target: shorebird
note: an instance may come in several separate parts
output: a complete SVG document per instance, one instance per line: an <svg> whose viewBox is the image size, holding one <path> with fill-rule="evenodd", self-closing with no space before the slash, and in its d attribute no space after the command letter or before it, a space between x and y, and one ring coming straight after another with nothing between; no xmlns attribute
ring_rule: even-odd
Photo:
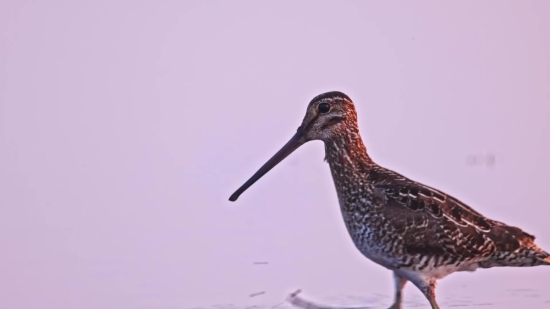
<svg viewBox="0 0 550 309"><path fill-rule="evenodd" d="M395 285L395 300L390 309L402 308L402 290L408 281L412 282L425 296L433 309L439 309L435 291L436 281L454 272L474 271L478 268L511 267L550 265L550 255L534 243L535 237L518 228L487 218L453 196L413 180L375 163L369 156L359 133L356 110L353 102L345 93L332 91L317 96L309 103L305 117L293 137L246 182L230 197L229 201L236 201L239 196L265 174L295 150L308 141L321 140L325 146L325 159L329 164L345 225L356 248L367 258L392 271Z"/></svg>

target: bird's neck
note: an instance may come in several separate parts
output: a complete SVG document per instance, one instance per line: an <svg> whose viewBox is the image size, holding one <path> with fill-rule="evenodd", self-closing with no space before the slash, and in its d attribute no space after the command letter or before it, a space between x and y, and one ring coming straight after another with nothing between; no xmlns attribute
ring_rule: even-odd
<svg viewBox="0 0 550 309"><path fill-rule="evenodd" d="M344 221L349 232L352 237L356 237L357 228L362 225L356 221L356 214L359 208L364 217L371 213L374 208L370 207L370 201L373 193L369 184L370 173L376 169L376 165L367 154L366 148L359 135L349 134L348 135L326 141L325 142L326 159L330 167Z"/></svg>
<svg viewBox="0 0 550 309"><path fill-rule="evenodd" d="M376 165L368 155L366 148L358 132L346 132L340 136L336 136L325 142L325 159L329 164L338 192L343 187L360 186L366 179L368 172Z"/></svg>
<svg viewBox="0 0 550 309"><path fill-rule="evenodd" d="M338 166L342 160L351 165L360 165L364 164L371 165L374 163L368 155L366 148L359 133L355 131L351 131L341 132L344 134L336 135L329 139L324 141L326 154L326 160L332 165Z"/></svg>

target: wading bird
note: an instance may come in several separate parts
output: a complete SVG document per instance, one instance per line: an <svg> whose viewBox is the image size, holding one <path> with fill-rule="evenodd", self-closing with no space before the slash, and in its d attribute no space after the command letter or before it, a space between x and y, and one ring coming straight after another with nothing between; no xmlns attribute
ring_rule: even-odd
<svg viewBox="0 0 550 309"><path fill-rule="evenodd" d="M395 287L395 301L390 308L401 309L403 288L409 280L425 295L433 309L439 309L436 299L435 288L437 280L457 271L474 271L478 268L535 266L550 265L550 255L534 243L535 237L516 227L489 219L452 196L378 165L369 157L359 133L356 110L351 99L342 92L334 91L316 96L309 104L302 124L290 141L267 162L242 186L229 198L234 202L244 191L295 150L308 141L319 140L324 142L327 161L330 167L345 225L357 249L366 257L393 272Z"/></svg>

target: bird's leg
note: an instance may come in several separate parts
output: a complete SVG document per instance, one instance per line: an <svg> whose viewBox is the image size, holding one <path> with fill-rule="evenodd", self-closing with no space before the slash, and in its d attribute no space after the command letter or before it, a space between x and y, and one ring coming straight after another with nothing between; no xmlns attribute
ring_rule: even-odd
<svg viewBox="0 0 550 309"><path fill-rule="evenodd" d="M402 291L404 287L408 280L398 274L394 271L393 274L394 278L395 290L395 299L394 304L388 309L401 309L402 307Z"/></svg>
<svg viewBox="0 0 550 309"><path fill-rule="evenodd" d="M431 299L429 300L431 307L432 305L432 309L440 309L440 308L436 301L434 300L436 299Z"/></svg>
<svg viewBox="0 0 550 309"><path fill-rule="evenodd" d="M432 279L428 283L425 287L421 288L421 290L428 300L432 308L433 309L440 309L440 308L436 301L435 292L436 281Z"/></svg>

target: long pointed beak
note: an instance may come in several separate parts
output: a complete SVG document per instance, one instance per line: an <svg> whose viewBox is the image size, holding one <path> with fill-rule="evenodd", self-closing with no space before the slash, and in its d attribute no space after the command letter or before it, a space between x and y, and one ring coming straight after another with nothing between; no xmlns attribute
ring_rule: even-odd
<svg viewBox="0 0 550 309"><path fill-rule="evenodd" d="M229 201L236 201L240 195L256 182L258 180L274 167L289 155L303 144L305 143L304 138L304 133L302 127L300 127L292 138L270 159L266 163L247 181L237 190L230 196Z"/></svg>

